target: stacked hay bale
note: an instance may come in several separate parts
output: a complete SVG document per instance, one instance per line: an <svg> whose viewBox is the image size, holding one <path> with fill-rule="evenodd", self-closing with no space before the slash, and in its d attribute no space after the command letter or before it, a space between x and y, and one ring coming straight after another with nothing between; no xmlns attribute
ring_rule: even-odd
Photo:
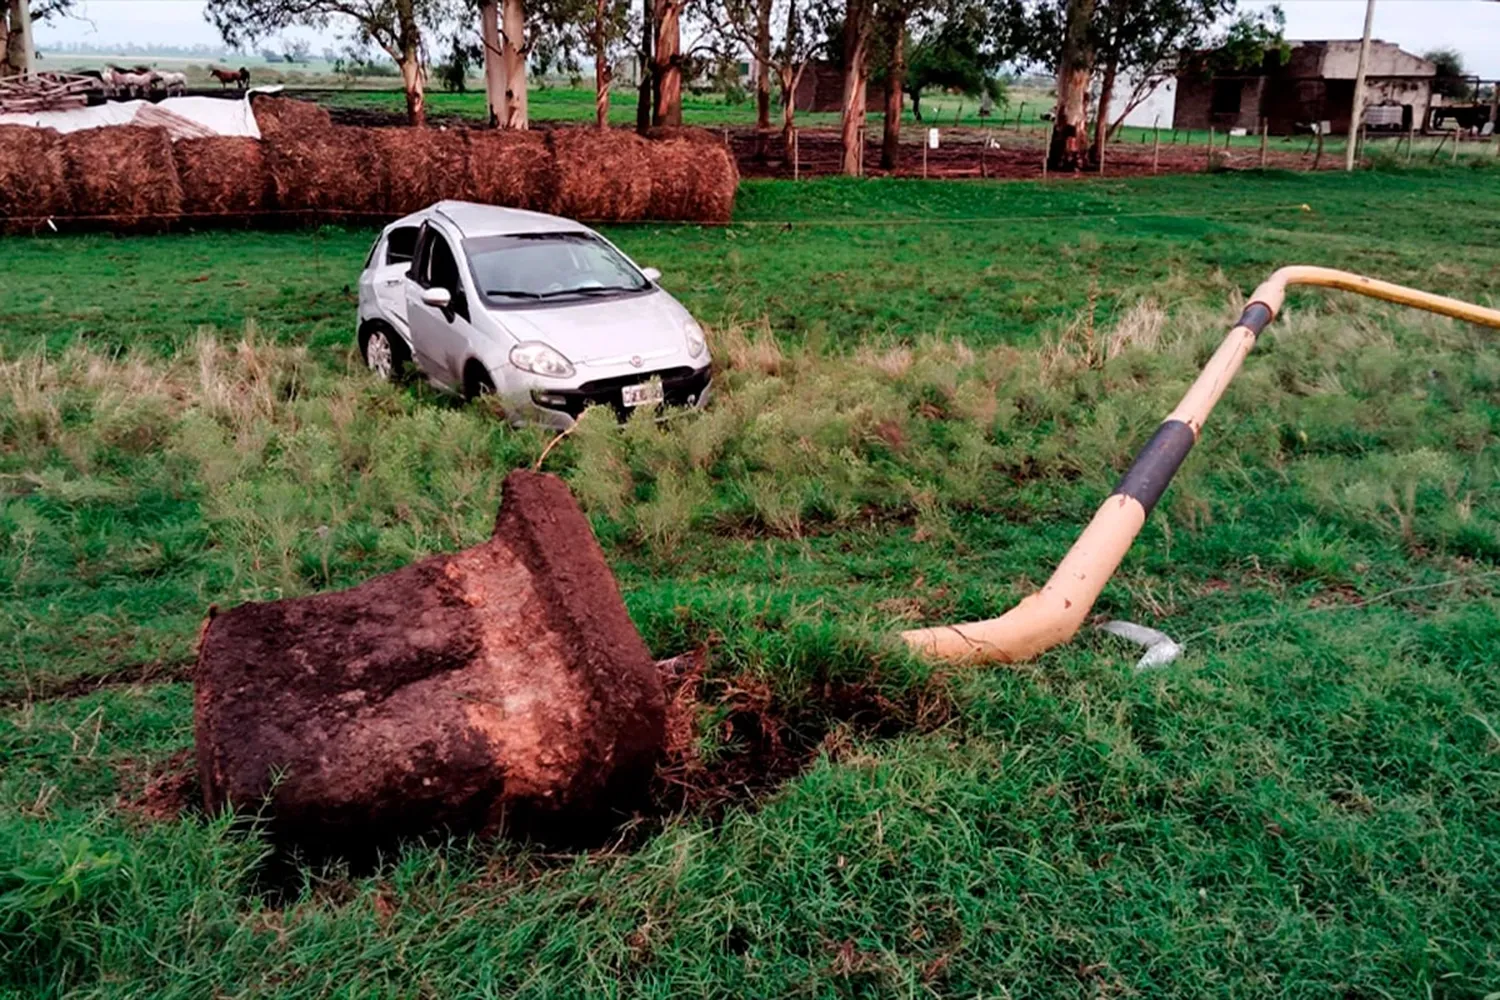
<svg viewBox="0 0 1500 1000"><path fill-rule="evenodd" d="M215 137L177 140L173 149L182 196L182 213L190 221L237 220L256 221L273 209L262 141L244 137L219 136Z"/></svg>
<svg viewBox="0 0 1500 1000"><path fill-rule="evenodd" d="M68 133L17 126L0 126L0 224L11 230L35 229L49 218L75 218L93 227L129 230L165 227L184 215L194 221L264 221L274 216L295 222L385 220L445 199L464 199L603 222L645 219L728 222L738 180L736 163L717 135L698 129L674 129L643 138L630 131L575 127L523 132L334 126L326 109L312 103L257 95L253 108L264 138L218 137L172 141L166 130L133 126L113 126Z"/></svg>
<svg viewBox="0 0 1500 1000"><path fill-rule="evenodd" d="M474 184L470 168L470 145L464 132L444 129L380 128L372 130L376 147L384 162L389 186L387 210L392 215L404 215L445 199L472 200Z"/></svg>
<svg viewBox="0 0 1500 1000"><path fill-rule="evenodd" d="M266 162L277 209L305 221L352 221L389 216L387 163L370 129L332 125L325 130L295 133L284 132L265 142Z"/></svg>
<svg viewBox="0 0 1500 1000"><path fill-rule="evenodd" d="M165 229L182 215L182 194L169 134L165 129L134 126L109 126L66 133L59 141L64 161L70 215L88 217L115 230L132 231Z"/></svg>
<svg viewBox="0 0 1500 1000"><path fill-rule="evenodd" d="M700 129L655 130L651 134L651 194L648 217L654 219L727 223L731 216L738 179L737 166L733 157L721 140L710 132Z"/></svg>
<svg viewBox="0 0 1500 1000"><path fill-rule="evenodd" d="M47 218L71 213L70 197L66 182L65 166L59 134L54 130L12 125L0 125L0 231L11 232L32 231L44 225Z"/></svg>
<svg viewBox="0 0 1500 1000"><path fill-rule="evenodd" d="M544 133L534 131L516 132L483 130L468 132L469 160L473 199L480 202L549 213L554 211L557 198L556 162Z"/></svg>
<svg viewBox="0 0 1500 1000"><path fill-rule="evenodd" d="M285 134L298 135L332 129L332 120L328 110L316 103L272 96L255 95L251 107L263 139L272 139Z"/></svg>
<svg viewBox="0 0 1500 1000"><path fill-rule="evenodd" d="M589 128L560 128L549 133L557 185L555 213L582 220L629 221L645 218L651 206L653 169L653 151L651 143L632 132Z"/></svg>

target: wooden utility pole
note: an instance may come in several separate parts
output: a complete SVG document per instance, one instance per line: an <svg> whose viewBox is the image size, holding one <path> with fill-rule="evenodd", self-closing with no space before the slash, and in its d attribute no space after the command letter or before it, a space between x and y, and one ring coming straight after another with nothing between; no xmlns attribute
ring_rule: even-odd
<svg viewBox="0 0 1500 1000"><path fill-rule="evenodd" d="M1355 166L1359 131L1363 118L1366 87L1366 78L1376 0L1367 0L1367 5L1361 46L1358 59L1350 124L1346 147L1345 165L1346 171L1353 171Z"/></svg>

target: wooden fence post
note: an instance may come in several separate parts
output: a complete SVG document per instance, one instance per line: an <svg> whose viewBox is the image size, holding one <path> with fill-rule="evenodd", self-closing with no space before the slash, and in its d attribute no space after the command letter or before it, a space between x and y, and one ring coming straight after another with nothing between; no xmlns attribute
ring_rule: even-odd
<svg viewBox="0 0 1500 1000"><path fill-rule="evenodd" d="M1260 169L1265 170L1268 165L1268 118L1262 118L1261 123L1260 164Z"/></svg>
<svg viewBox="0 0 1500 1000"><path fill-rule="evenodd" d="M1048 161L1050 153L1050 145L1053 128L1053 123L1049 121L1046 125L1043 148L1042 171L1042 179L1046 181L1048 174Z"/></svg>
<svg viewBox="0 0 1500 1000"><path fill-rule="evenodd" d="M1152 174L1158 173L1159 165L1160 135L1159 128L1155 127L1153 129Z"/></svg>
<svg viewBox="0 0 1500 1000"><path fill-rule="evenodd" d="M1215 129L1211 124L1208 131L1208 139L1206 149L1206 170L1211 172L1213 167L1213 156L1215 136Z"/></svg>

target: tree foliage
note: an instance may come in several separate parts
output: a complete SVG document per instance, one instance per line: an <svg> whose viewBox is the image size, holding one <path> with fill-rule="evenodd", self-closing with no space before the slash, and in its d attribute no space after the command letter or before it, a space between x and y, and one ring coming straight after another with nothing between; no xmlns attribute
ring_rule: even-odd
<svg viewBox="0 0 1500 1000"><path fill-rule="evenodd" d="M1446 48L1429 51L1422 57L1433 63L1438 70L1433 86L1434 92L1450 99L1462 101L1472 99L1472 89L1467 78L1469 76L1462 54L1455 49Z"/></svg>

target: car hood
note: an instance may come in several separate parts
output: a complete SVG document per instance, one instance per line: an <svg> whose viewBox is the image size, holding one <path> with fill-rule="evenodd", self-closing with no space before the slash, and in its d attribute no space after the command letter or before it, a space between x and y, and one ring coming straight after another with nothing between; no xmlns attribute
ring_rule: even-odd
<svg viewBox="0 0 1500 1000"><path fill-rule="evenodd" d="M577 364L635 356L650 357L685 350L685 328L692 318L669 294L658 289L642 294L606 299L586 299L573 302L492 310L492 317L519 341L540 341L546 343Z"/></svg>

